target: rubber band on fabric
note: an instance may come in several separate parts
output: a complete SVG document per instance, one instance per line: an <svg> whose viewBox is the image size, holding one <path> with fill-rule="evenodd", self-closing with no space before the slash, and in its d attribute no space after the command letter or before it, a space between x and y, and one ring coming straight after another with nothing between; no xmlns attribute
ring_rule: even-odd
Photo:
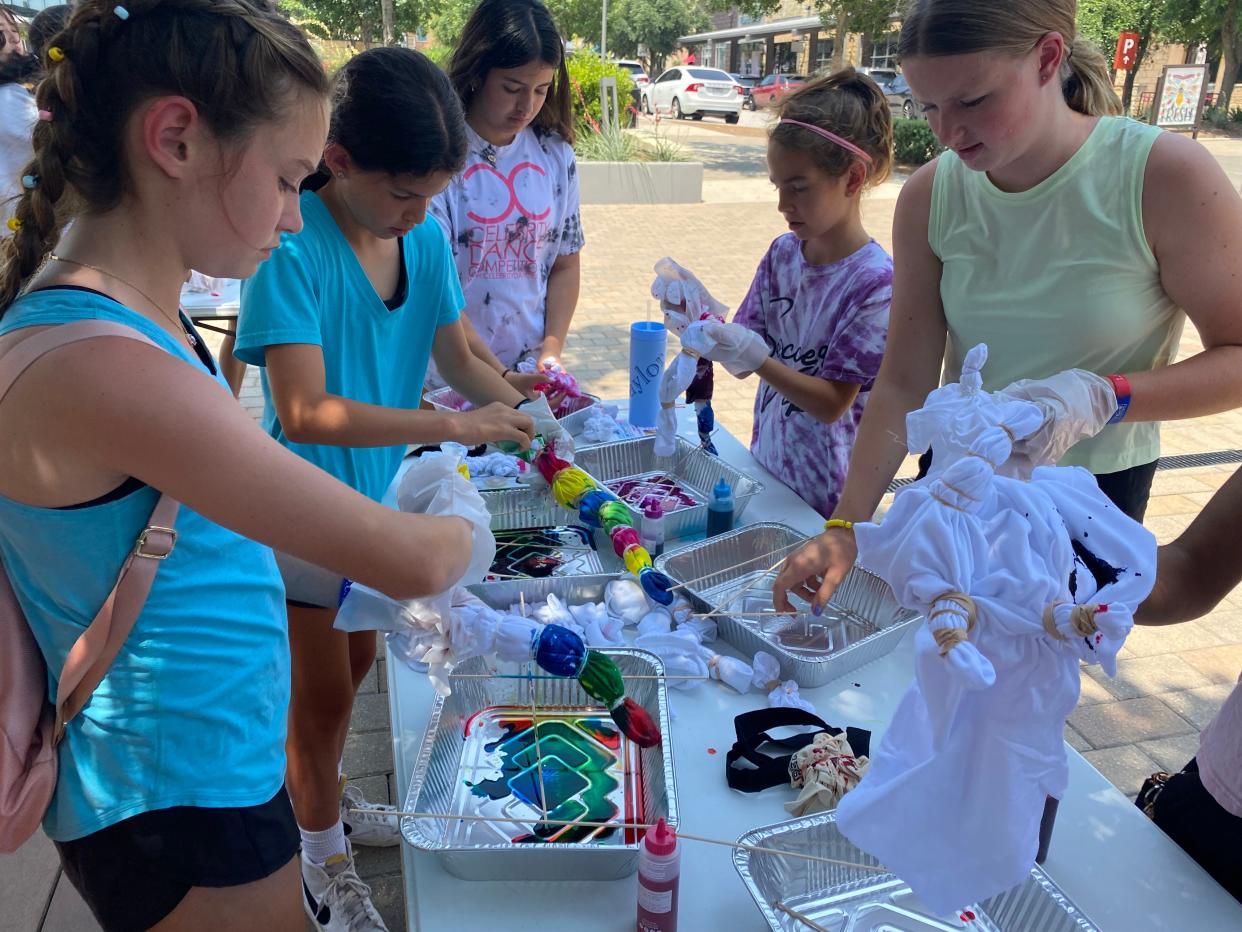
<svg viewBox="0 0 1242 932"><path fill-rule="evenodd" d="M1089 604L1075 604L1071 611L1070 626L1079 637L1089 637L1097 633L1098 629L1094 617L1102 608L1098 606ZM1042 617L1042 623L1045 630L1049 635L1058 640L1065 641L1066 637L1061 634L1056 626L1054 612L1057 606L1065 603L1061 601L1054 601L1045 607Z"/></svg>
<svg viewBox="0 0 1242 932"><path fill-rule="evenodd" d="M939 649L939 655L943 657L956 645L967 640L975 625L977 617L977 610L974 601L966 593L950 591L942 594L933 600L932 604L943 601L955 602L966 613L967 623L965 628L954 627L936 628L930 631ZM931 612L929 622L942 614L950 613L949 609L944 608Z"/></svg>
<svg viewBox="0 0 1242 932"><path fill-rule="evenodd" d="M780 124L794 125L811 131L832 142L854 155L868 166L872 164L872 157L857 145L830 131L814 124L788 118L781 118Z"/></svg>

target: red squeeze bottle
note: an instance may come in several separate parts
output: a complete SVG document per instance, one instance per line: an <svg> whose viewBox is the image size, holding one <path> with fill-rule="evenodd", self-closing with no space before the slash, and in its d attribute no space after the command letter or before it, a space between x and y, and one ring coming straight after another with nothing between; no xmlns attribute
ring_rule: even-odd
<svg viewBox="0 0 1242 932"><path fill-rule="evenodd" d="M638 869L638 895L637 932L676 932L681 849L675 832L661 817L653 828L648 830L640 847Z"/></svg>

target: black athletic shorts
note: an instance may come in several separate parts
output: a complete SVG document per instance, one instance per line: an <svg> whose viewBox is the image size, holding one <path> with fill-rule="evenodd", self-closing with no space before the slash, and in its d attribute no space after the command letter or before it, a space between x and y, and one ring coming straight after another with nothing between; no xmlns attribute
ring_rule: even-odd
<svg viewBox="0 0 1242 932"><path fill-rule="evenodd" d="M268 803L242 808L175 807L138 814L77 840L55 843L65 874L87 903L105 932L139 932L150 928L170 914L193 886L216 887L238 886L261 880L286 865L299 850L300 837L287 793L283 787Z"/></svg>
<svg viewBox="0 0 1242 932"><path fill-rule="evenodd" d="M1237 899L1242 902L1242 819L1221 807L1202 784L1196 759L1192 759L1181 772L1171 776L1153 803L1152 820L1223 887Z"/></svg>

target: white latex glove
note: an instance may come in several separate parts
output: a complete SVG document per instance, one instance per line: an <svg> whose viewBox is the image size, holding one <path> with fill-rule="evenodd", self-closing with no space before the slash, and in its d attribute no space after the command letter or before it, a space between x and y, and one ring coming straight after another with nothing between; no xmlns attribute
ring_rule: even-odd
<svg viewBox="0 0 1242 932"><path fill-rule="evenodd" d="M1031 467L1056 464L1074 444L1099 432L1117 410L1116 393L1111 383L1103 377L1081 369L1070 369L1044 379L1015 381L998 393L1010 398L1033 402L1045 412L1045 422L1034 434L1014 444L1013 457L1028 460Z"/></svg>
<svg viewBox="0 0 1242 932"><path fill-rule="evenodd" d="M479 490L457 470L463 461L459 455L429 454L419 458L403 475L397 489L397 501L400 511L430 515L463 517L472 525L472 541L471 558L466 572L454 585L464 586L481 582L495 558L496 546L490 526L491 516Z"/></svg>
<svg viewBox="0 0 1242 932"><path fill-rule="evenodd" d="M769 356L768 346L760 335L739 324L727 323L713 319L708 319L691 323L681 337L682 346L710 360L722 363L728 371L736 377L743 378L757 370Z"/></svg>
<svg viewBox="0 0 1242 932"><path fill-rule="evenodd" d="M693 274L670 258L664 257L657 262L654 269L656 277L651 286L651 295L661 301L662 308L684 310L690 320L696 320L705 314L724 317L728 307L713 297Z"/></svg>

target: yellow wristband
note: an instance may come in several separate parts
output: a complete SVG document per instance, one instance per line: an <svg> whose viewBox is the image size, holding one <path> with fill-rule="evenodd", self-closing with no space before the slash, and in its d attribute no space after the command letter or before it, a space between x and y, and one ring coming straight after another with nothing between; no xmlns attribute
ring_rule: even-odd
<svg viewBox="0 0 1242 932"><path fill-rule="evenodd" d="M834 518L826 521L823 527L825 531L835 528L841 528L850 531L854 530L854 522L847 520Z"/></svg>

